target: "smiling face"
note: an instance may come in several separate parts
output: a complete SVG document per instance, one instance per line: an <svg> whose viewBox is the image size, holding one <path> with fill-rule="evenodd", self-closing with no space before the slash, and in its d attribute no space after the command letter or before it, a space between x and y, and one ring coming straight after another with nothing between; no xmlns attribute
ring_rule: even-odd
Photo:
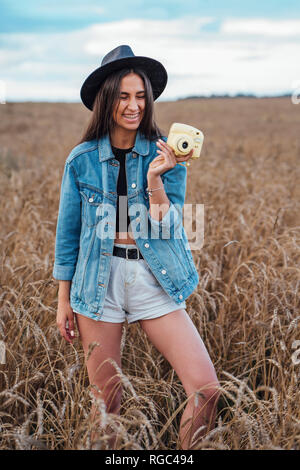
<svg viewBox="0 0 300 470"><path fill-rule="evenodd" d="M120 85L119 103L115 107L113 115L116 126L116 130L123 132L127 130L130 131L135 131L137 130L144 115L145 105L146 100L145 95L145 89L143 81L141 77L135 73L131 73L122 78Z"/></svg>

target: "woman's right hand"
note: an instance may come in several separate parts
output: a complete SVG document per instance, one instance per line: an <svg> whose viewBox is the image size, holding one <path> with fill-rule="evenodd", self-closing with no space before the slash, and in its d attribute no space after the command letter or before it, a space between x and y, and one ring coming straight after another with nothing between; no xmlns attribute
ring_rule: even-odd
<svg viewBox="0 0 300 470"><path fill-rule="evenodd" d="M61 301L58 303L57 316L57 325L59 329L61 334L68 342L72 344L73 339L75 338L74 319L74 313L68 301ZM68 320L68 325L66 324Z"/></svg>

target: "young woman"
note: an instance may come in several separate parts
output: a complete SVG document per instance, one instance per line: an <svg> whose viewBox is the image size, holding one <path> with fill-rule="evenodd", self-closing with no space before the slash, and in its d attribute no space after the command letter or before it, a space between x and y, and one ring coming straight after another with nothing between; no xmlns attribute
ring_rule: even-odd
<svg viewBox="0 0 300 470"><path fill-rule="evenodd" d="M123 44L107 54L99 67L85 81L81 90L82 101L92 112L91 120L81 141L71 152L66 161L62 181L56 235L55 258L53 277L59 281L57 324L62 336L70 343L74 338L74 317L87 359L88 377L95 397L100 396L104 399L108 413L119 413L122 389L121 383L113 364L106 359L112 358L121 369L120 344L125 317L129 323L138 322L150 340L175 370L182 383L188 397L194 397L196 391L201 391L198 401L190 398L182 415L179 433L182 449L192 448L192 436L202 426L206 426L196 436L203 436L214 426L219 384L214 367L202 339L186 311L185 299L196 289L199 279L182 222L181 211L185 200L186 182L186 168L184 164L191 156L177 158L156 124L153 115L153 103L166 87L167 72L161 63L153 59L134 55L130 47ZM89 345L95 341L101 345L88 354ZM97 417L97 409L94 404L90 415L93 420ZM110 443L114 449L117 436L113 436Z"/></svg>

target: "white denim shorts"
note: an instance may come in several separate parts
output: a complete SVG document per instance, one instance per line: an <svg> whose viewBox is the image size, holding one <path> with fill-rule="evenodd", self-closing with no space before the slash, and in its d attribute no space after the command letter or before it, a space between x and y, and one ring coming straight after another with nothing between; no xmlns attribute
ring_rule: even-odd
<svg viewBox="0 0 300 470"><path fill-rule="evenodd" d="M147 263L144 259L137 260L124 258L113 255L109 281L103 309L103 313L99 319L106 322L121 323L127 319L128 323L132 323L139 320L156 318L182 308L186 308L186 302L184 301L178 304L167 295L152 273ZM136 248L136 244L114 244L119 247Z"/></svg>

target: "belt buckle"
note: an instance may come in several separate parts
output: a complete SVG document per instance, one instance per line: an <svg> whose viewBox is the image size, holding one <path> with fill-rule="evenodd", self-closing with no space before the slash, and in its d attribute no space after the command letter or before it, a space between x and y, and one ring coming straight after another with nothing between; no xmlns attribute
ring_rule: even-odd
<svg viewBox="0 0 300 470"><path fill-rule="evenodd" d="M139 251L138 248L129 248L127 247L125 248L126 252L126 260L138 260L140 259L139 255ZM135 258L130 259L132 258L128 258L128 250L130 249L136 249L138 253L138 258L134 259Z"/></svg>

